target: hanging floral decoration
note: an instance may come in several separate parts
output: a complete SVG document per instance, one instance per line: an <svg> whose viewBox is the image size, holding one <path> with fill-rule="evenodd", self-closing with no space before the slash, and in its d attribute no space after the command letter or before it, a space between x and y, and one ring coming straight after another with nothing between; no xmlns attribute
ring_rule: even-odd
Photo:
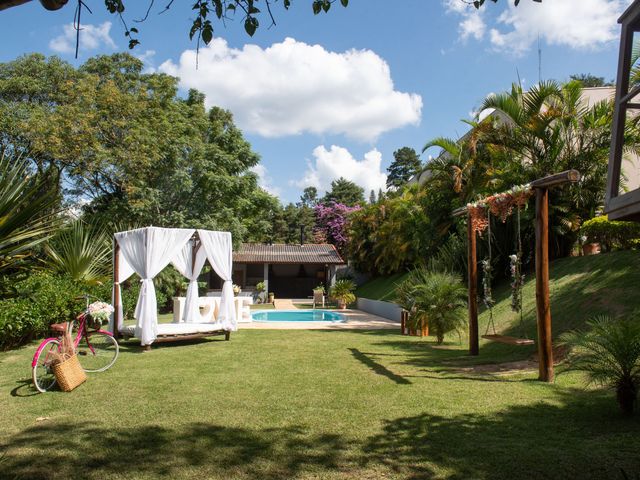
<svg viewBox="0 0 640 480"><path fill-rule="evenodd" d="M486 229L488 225L488 221L486 209L482 204L476 203L471 203L467 205L467 211L469 215L469 220L471 223L472 230L480 234Z"/></svg>
<svg viewBox="0 0 640 480"><path fill-rule="evenodd" d="M486 258L480 263L482 264L483 276L482 282L483 286L483 299L484 303L487 308L491 309L495 303L495 301L492 296L491 282L492 278L492 267L490 258Z"/></svg>
<svg viewBox="0 0 640 480"><path fill-rule="evenodd" d="M525 277L522 273L521 253L510 255L511 288L511 309L515 312L521 312L522 308L522 290L524 283Z"/></svg>
<svg viewBox="0 0 640 480"><path fill-rule="evenodd" d="M479 210L486 211L485 209L488 208L492 215L500 218L503 224L513 212L514 207L522 207L526 205L533 192L533 188L528 184L511 187L508 191L492 195L476 202L466 205L472 219L476 216L480 218L484 215L486 223L486 212L481 214ZM481 232L486 226L480 230L476 230Z"/></svg>

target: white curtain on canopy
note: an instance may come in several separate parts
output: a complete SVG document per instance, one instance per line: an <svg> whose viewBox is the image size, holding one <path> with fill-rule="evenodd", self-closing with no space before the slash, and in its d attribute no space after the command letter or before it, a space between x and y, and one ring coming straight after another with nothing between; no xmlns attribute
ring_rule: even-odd
<svg viewBox="0 0 640 480"><path fill-rule="evenodd" d="M214 270L223 281L223 285L218 320L226 331L236 331L237 327L232 280L232 240L231 233L203 230L198 229L197 232L203 248L206 253L208 259Z"/></svg>
<svg viewBox="0 0 640 480"><path fill-rule="evenodd" d="M117 306L118 310L118 323L117 328L120 329L123 325L123 306L121 289L120 284L125 281L135 272L129 263L125 260L121 250L118 253L118 282L114 282L112 290L112 305L115 305L115 295L117 290L120 301ZM114 314L111 315L109 325L112 332L116 331L113 327Z"/></svg>
<svg viewBox="0 0 640 480"><path fill-rule="evenodd" d="M186 323L197 323L201 321L198 293L198 285L197 280L207 259L206 251L202 248L198 248L194 241L189 241L172 260L171 262L182 275L189 279L189 283L187 291L182 321ZM197 250L194 256L194 246L195 246Z"/></svg>
<svg viewBox="0 0 640 480"><path fill-rule="evenodd" d="M172 229L153 227L149 227L120 233L115 235L124 259L141 278L141 287L134 315L137 321L135 331L136 337L140 339L142 345L149 345L157 338L157 302L153 279L161 270L165 268L190 239L195 230L191 229Z"/></svg>

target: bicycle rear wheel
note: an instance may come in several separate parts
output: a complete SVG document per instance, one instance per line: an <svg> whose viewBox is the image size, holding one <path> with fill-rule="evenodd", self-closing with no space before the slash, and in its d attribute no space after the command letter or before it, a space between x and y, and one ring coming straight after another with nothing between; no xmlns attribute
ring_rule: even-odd
<svg viewBox="0 0 640 480"><path fill-rule="evenodd" d="M90 332L80 343L77 348L78 358L83 369L87 372L99 372L104 371L111 367L115 362L119 353L119 346L115 338L105 333L99 332Z"/></svg>
<svg viewBox="0 0 640 480"><path fill-rule="evenodd" d="M60 342L55 339L49 339L42 344L41 348L38 349L36 360L32 370L32 377L35 388L40 392L43 393L52 388L56 383L56 379L51 365L52 357L52 353L57 353L59 350Z"/></svg>

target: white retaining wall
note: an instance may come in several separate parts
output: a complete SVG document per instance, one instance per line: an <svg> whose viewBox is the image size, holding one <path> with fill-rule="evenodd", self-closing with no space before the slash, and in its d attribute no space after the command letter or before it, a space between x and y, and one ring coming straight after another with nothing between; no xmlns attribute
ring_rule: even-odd
<svg viewBox="0 0 640 480"><path fill-rule="evenodd" d="M359 310L398 322L401 322L401 307L394 303L364 298L357 298L357 307Z"/></svg>

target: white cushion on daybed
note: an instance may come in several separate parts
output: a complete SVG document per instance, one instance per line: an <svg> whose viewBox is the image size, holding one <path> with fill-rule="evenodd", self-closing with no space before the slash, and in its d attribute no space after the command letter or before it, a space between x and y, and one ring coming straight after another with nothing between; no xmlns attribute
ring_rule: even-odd
<svg viewBox="0 0 640 480"><path fill-rule="evenodd" d="M158 335L174 335L191 334L211 332L224 329L223 328L222 324L217 322L210 322L206 323L162 323L157 325L158 329ZM119 329L121 333L133 336L135 336L135 325L126 325Z"/></svg>

